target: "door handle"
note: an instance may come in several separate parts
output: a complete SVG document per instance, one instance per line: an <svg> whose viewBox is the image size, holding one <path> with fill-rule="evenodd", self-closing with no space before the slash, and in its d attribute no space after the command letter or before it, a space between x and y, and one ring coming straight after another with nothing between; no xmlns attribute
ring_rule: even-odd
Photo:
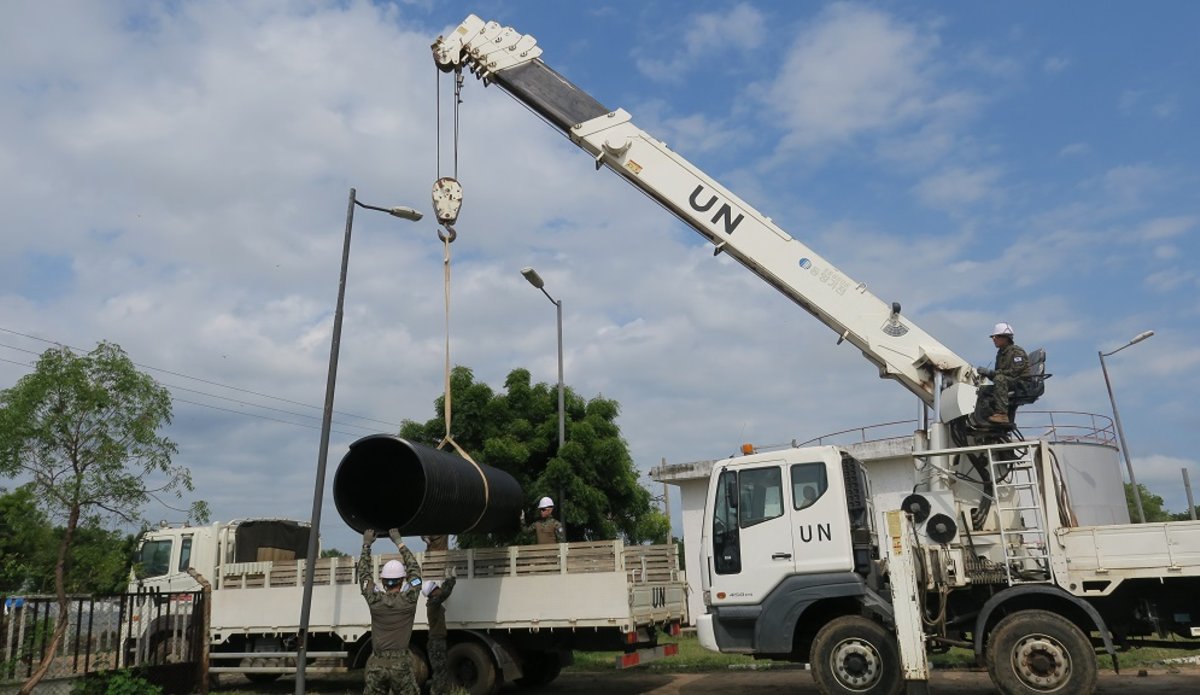
<svg viewBox="0 0 1200 695"><path fill-rule="evenodd" d="M773 560L789 560L793 557L791 553L778 552L771 555Z"/></svg>

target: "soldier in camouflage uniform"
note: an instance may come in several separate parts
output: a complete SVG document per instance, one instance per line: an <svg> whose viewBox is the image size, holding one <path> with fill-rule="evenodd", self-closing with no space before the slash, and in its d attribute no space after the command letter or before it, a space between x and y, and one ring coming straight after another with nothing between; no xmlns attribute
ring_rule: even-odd
<svg viewBox="0 0 1200 695"><path fill-rule="evenodd" d="M380 575L383 588L376 587L371 576L371 546L376 537L375 531L369 529L363 532L363 546L358 568L358 574L361 591L369 606L372 625L371 633L372 651L366 666L364 695L388 695L389 691L398 695L420 695L413 673L411 656L408 648L422 582L419 565L415 557L405 545L398 529L389 529L389 535L396 544L402 560L391 560L385 563Z"/></svg>
<svg viewBox="0 0 1200 695"><path fill-rule="evenodd" d="M448 535L424 535L420 537L426 544L426 551L444 551L448 550Z"/></svg>
<svg viewBox="0 0 1200 695"><path fill-rule="evenodd" d="M535 533L535 544L551 544L564 542L565 538L562 524L552 516L554 505L553 500L547 496L541 498L538 506L540 514L540 518L525 528Z"/></svg>
<svg viewBox="0 0 1200 695"><path fill-rule="evenodd" d="M1009 394L1021 381L1029 376L1029 362L1026 352L1014 343L1013 329L1009 323L997 323L992 334L993 343L997 348L997 353L994 370L978 366L976 370L980 375L991 379L994 385L980 390L982 412L990 412L986 422L1003 425L1010 424L1009 411Z"/></svg>
<svg viewBox="0 0 1200 695"><path fill-rule="evenodd" d="M448 600L456 582L456 578L452 576L440 582L434 580L426 581L422 588L422 592L426 597L428 632L427 650L431 669L431 695L448 695L451 691L446 657L447 651L447 632L444 603Z"/></svg>

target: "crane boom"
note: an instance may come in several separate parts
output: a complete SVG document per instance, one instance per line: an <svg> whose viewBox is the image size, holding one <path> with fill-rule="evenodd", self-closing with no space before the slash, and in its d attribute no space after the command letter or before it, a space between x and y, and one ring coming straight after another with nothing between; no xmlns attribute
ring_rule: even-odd
<svg viewBox="0 0 1200 695"><path fill-rule="evenodd" d="M605 165L662 205L715 245L714 254L727 253L837 333L839 342L848 341L878 368L881 377L895 379L930 406L941 400L939 389L956 386L943 420L970 412L974 405L973 371L969 363L901 315L899 303L887 304L836 267L708 175L633 123L631 115L622 109L610 110L545 64L535 38L471 15L447 37L439 37L432 47L436 64L445 72L467 67L487 84L494 83L544 118L595 159L597 169Z"/></svg>

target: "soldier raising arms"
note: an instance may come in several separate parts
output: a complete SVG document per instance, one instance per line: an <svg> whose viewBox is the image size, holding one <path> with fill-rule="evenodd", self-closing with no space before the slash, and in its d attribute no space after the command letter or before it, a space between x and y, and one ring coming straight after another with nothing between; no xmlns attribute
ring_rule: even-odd
<svg viewBox="0 0 1200 695"><path fill-rule="evenodd" d="M409 644L422 583L420 567L415 557L405 545L398 530L394 528L389 530L389 536L395 543L402 559L385 562L380 574L382 589L374 584L371 575L371 546L377 535L371 528L363 532L363 546L358 568L358 574L361 592L368 604L371 616L372 653L366 665L364 695L388 695L389 691L398 695L420 695L413 673Z"/></svg>

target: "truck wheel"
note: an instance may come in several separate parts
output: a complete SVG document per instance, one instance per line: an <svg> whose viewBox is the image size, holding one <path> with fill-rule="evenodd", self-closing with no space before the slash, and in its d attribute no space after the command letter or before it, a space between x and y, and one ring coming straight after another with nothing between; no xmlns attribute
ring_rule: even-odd
<svg viewBox="0 0 1200 695"><path fill-rule="evenodd" d="M271 683L279 679L282 674L276 673L247 673L243 674L248 681L257 685L263 685Z"/></svg>
<svg viewBox="0 0 1200 695"><path fill-rule="evenodd" d="M428 681L431 671L428 659L426 655L425 649L418 645L412 644L409 648L412 665L412 673L419 689Z"/></svg>
<svg viewBox="0 0 1200 695"><path fill-rule="evenodd" d="M1093 693L1097 687L1098 669L1095 651L1088 637L1072 622L1056 614L1042 610L1022 610L1006 617L999 622L988 639L987 663L990 676L1003 695L1030 695L1050 693Z"/></svg>
<svg viewBox="0 0 1200 695"><path fill-rule="evenodd" d="M814 677L821 691L827 695L899 695L903 685L896 639L880 624L861 616L843 616L830 622L819 631L812 644L811 663Z"/></svg>
<svg viewBox="0 0 1200 695"><path fill-rule="evenodd" d="M522 677L516 679L515 683L522 687L531 689L543 687L554 681L561 674L561 663L557 653L533 652L524 655L522 666Z"/></svg>
<svg viewBox="0 0 1200 695"><path fill-rule="evenodd" d="M450 646L447 652L447 669L452 683L468 691L470 695L492 695L498 690L497 673L489 652L483 645L473 641L464 641Z"/></svg>

